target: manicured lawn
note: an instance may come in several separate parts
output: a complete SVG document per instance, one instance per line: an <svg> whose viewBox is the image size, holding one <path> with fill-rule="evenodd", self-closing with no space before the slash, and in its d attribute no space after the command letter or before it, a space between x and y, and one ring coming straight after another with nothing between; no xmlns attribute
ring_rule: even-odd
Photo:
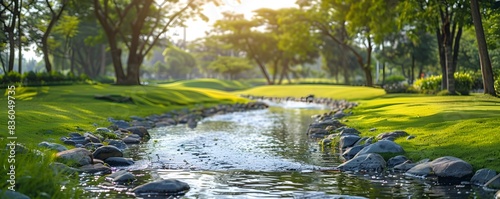
<svg viewBox="0 0 500 199"><path fill-rule="evenodd" d="M162 84L162 87L167 86L172 86L177 87L181 86L184 87L205 88L218 90L227 91L242 90L250 88L252 86L251 84L240 81L233 80L233 81L226 80L210 79L196 79L192 80L185 80L167 84Z"/></svg>
<svg viewBox="0 0 500 199"><path fill-rule="evenodd" d="M341 86L335 85L275 85L271 86L263 86L255 87L244 91L236 92L234 94L246 94L260 96L286 97L290 96L297 97L303 97L313 93L317 97L324 97L336 99L357 100L366 99L370 99L381 96L385 95L385 91L382 89L371 88L365 87Z"/></svg>
<svg viewBox="0 0 500 199"><path fill-rule="evenodd" d="M402 145L409 157L415 161L425 158L435 158L449 155L458 157L467 161L473 165L475 169L487 167L500 171L500 141L498 137L500 130L500 98L489 97L481 94L469 96L434 96L403 94L391 94L375 99L362 101L359 107L354 110L354 115L348 118L348 125L358 129L366 136L375 136L381 133L396 130L404 130L417 138L410 140L402 138L395 141ZM373 132L368 131L372 128L378 128Z"/></svg>
<svg viewBox="0 0 500 199"><path fill-rule="evenodd" d="M70 86L30 87L19 87L16 91L16 134L20 143L36 143L49 139L56 139L80 128L86 131L94 131L96 127L107 127L109 123L106 118L111 117L117 119L127 119L131 116L145 116L153 114L159 114L179 108L222 103L244 102L248 100L224 92L205 89L188 88L180 86L163 87L159 86L134 86L130 87L106 85L74 85ZM131 97L134 102L120 103L94 99L94 95L113 95ZM6 95L1 95L0 102L6 111L7 103ZM7 114L0 117L0 123L7 124ZM5 88L0 91L5 94ZM3 133L1 136L6 137Z"/></svg>

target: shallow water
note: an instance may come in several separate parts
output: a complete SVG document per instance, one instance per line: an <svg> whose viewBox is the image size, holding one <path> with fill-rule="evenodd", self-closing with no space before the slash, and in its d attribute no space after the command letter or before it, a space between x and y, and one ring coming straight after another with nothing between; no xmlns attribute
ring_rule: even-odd
<svg viewBox="0 0 500 199"><path fill-rule="evenodd" d="M325 112L322 106L300 103L273 104L271 109L214 116L201 121L196 129L192 130L182 126L158 128L150 131L152 138L148 143L131 147L125 155L131 157L137 162L131 167L115 169L128 169L138 177L138 181L128 186L116 186L104 181L104 177L82 176L82 184L87 190L86 196L90 198L134 198L133 194L129 192L130 188L154 180L171 178L183 181L191 185L191 190L183 197L188 198L342 198L346 196L365 198L493 198L493 193L468 185L437 185L425 181L387 172L375 174L357 174L343 173L330 169L340 164L337 154L330 150L322 151L315 140L309 139L305 132L308 125L312 122L311 115Z"/></svg>

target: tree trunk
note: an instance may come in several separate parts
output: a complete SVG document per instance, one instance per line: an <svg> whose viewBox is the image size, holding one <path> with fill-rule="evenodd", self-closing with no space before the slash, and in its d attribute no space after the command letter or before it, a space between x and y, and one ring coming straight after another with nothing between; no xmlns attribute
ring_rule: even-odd
<svg viewBox="0 0 500 199"><path fill-rule="evenodd" d="M439 28L438 27L436 32L438 44L439 57L439 61L441 68L442 75L441 90L447 89L447 78L446 73L447 75L446 68L446 63L444 47L442 44L443 44L443 36L441 33Z"/></svg>
<svg viewBox="0 0 500 199"><path fill-rule="evenodd" d="M415 66L415 58L413 52L411 58L412 59L412 63L410 72L410 76L408 84L411 84L409 85L413 84L413 82L415 78L414 72Z"/></svg>
<svg viewBox="0 0 500 199"><path fill-rule="evenodd" d="M382 64L382 85L386 84L385 83L386 71L386 63L385 60Z"/></svg>
<svg viewBox="0 0 500 199"><path fill-rule="evenodd" d="M17 27L18 35L18 70L19 74L22 74L22 42L21 36L22 38L21 20L22 4L22 0L20 0L19 3L19 7L17 15L18 19L18 29Z"/></svg>
<svg viewBox="0 0 500 199"><path fill-rule="evenodd" d="M367 39L368 44L367 53L367 60L366 65L363 66L363 70L365 74L366 82L368 87L373 87L373 80L371 66L371 61L372 47L372 43L371 39L370 34L368 34Z"/></svg>
<svg viewBox="0 0 500 199"><path fill-rule="evenodd" d="M489 95L496 96L496 93L494 87L494 80L493 75L492 68L489 56L486 42L480 13L479 10L479 5L477 0L471 0L470 3L472 16L478 44L479 49L480 61L482 76L484 89L484 93Z"/></svg>
<svg viewBox="0 0 500 199"><path fill-rule="evenodd" d="M9 59L8 70L9 72L14 70L15 52L15 44L14 33L12 32L13 33L9 33Z"/></svg>
<svg viewBox="0 0 500 199"><path fill-rule="evenodd" d="M347 68L343 68L344 83L347 85L350 85L350 78L349 69Z"/></svg>
<svg viewBox="0 0 500 199"><path fill-rule="evenodd" d="M127 73L125 77L125 78L120 81L117 80L117 84L122 85L140 85L140 65L141 67L143 57L142 56L137 54L129 53L127 64Z"/></svg>

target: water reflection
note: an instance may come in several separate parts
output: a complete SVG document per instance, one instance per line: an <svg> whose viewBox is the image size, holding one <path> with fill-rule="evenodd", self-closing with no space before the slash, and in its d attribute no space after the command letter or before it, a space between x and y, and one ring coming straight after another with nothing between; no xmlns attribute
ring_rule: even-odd
<svg viewBox="0 0 500 199"><path fill-rule="evenodd" d="M337 166L340 162L337 155L331 151L321 151L316 141L309 139L305 132L313 114L325 112L317 107L313 109L290 109L279 107L269 109L249 112L215 116L201 121L197 128L192 130L182 126L159 128L151 131L152 139L149 143L131 148L126 154L136 160L136 164L128 169L140 178L136 183L127 187L118 187L104 183L101 178L83 177L88 191L87 196L98 198L134 198L127 190L141 184L159 179L173 178L186 182L191 186L191 190L187 193L186 198L345 198L345 196L356 196L370 198L493 198L493 193L482 191L468 185L450 186L435 185L424 181L390 173L364 174L341 173L336 171L324 172L317 171L318 168Z"/></svg>

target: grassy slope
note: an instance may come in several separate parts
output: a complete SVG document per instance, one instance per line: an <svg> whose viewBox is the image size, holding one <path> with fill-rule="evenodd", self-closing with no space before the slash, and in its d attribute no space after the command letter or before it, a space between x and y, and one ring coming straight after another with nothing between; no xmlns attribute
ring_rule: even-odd
<svg viewBox="0 0 500 199"><path fill-rule="evenodd" d="M406 150L409 157L415 161L425 158L435 158L449 155L461 158L472 164L475 169L486 167L500 171L500 167L498 163L500 156L500 147L497 136L500 129L498 125L500 121L500 99L482 95L462 96L434 96L412 95L387 95L380 98L367 101L362 101L360 106L354 110L355 114L349 118L348 125L358 129L365 135L374 136L380 133L396 130L404 130L417 137L411 140L401 139L395 140ZM377 128L376 132L369 132L369 128Z"/></svg>
<svg viewBox="0 0 500 199"><path fill-rule="evenodd" d="M462 96L436 96L409 94L392 94L384 95L383 90L371 88L342 86L298 85L291 86L268 86L258 87L236 93L246 94L283 97L287 96L304 96L308 94L315 94L316 96L359 101L361 105L354 110L354 115L349 117L347 124L360 130L364 136L375 136L381 133L396 130L404 130L417 137L413 140L399 139L395 141L402 145L407 152L408 156L415 161L425 158L435 158L449 155L459 157L473 164L475 169L486 167L500 171L500 166L498 162L500 158L500 147L497 136L500 129L500 99L482 95ZM378 128L373 132L368 131L372 128Z"/></svg>
<svg viewBox="0 0 500 199"><path fill-rule="evenodd" d="M105 85L75 85L71 86L31 87L17 88L16 93L16 129L19 142L28 143L37 143L52 137L57 140L61 136L67 135L68 132L74 132L79 127L89 131L95 130L94 123L100 126L108 126L107 118L112 117L116 119L128 119L131 115L142 116L163 113L173 109L204 104L210 104L236 102L242 102L246 100L224 92L202 89L185 88L178 86L163 87L151 86L135 86L129 87ZM132 97L135 103L117 103L94 99L94 95L119 95ZM6 108L7 104L5 95L1 95L0 104ZM0 118L0 123L6 124L7 114ZM0 91L5 94L5 89Z"/></svg>
<svg viewBox="0 0 500 199"><path fill-rule="evenodd" d="M251 86L250 84L239 81L220 80L214 79L197 79L193 80L189 80L179 81L173 83L161 85L164 86L171 86L178 87L180 86L185 87L204 88L220 90L227 91L241 90L250 88Z"/></svg>
<svg viewBox="0 0 500 199"><path fill-rule="evenodd" d="M385 91L381 89L363 87L341 86L319 85L277 85L275 86L262 86L239 92L235 92L235 94L245 94L265 96L282 97L286 97L290 96L297 97L301 97L313 94L317 97L325 97L337 99L356 100L369 99L385 95Z"/></svg>

